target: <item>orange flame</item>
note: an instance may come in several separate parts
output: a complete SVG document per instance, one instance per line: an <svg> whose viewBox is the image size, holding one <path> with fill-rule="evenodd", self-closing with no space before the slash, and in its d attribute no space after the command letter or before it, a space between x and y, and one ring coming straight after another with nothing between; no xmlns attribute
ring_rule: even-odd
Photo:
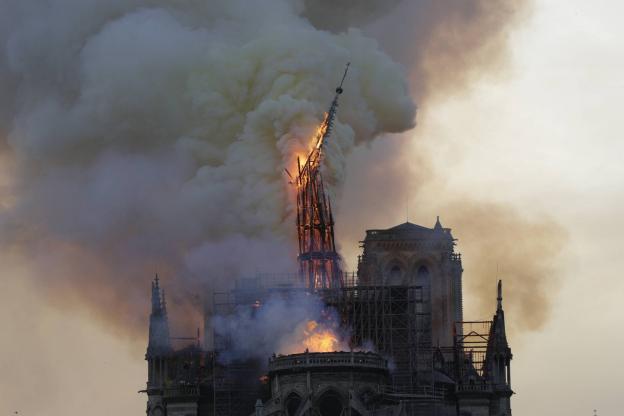
<svg viewBox="0 0 624 416"><path fill-rule="evenodd" d="M286 169L291 180L291 184L298 186L298 181L294 180L298 175L298 166L297 159L302 167L313 153L320 150L322 143L322 138L328 127L327 123L328 113L324 112L323 120L316 128L313 135L306 141L305 149L301 149L297 146L292 152L292 157L288 164L289 167Z"/></svg>
<svg viewBox="0 0 624 416"><path fill-rule="evenodd" d="M304 333L306 337L302 342L306 349L312 352L328 352L337 351L339 348L341 343L335 333L329 329L320 328L317 322L312 320L307 322Z"/></svg>
<svg viewBox="0 0 624 416"><path fill-rule="evenodd" d="M302 337L287 347L284 353L289 354L304 352L306 350L310 352L329 352L349 350L349 346L338 336L334 330L313 320L309 320L303 324L302 333Z"/></svg>
<svg viewBox="0 0 624 416"><path fill-rule="evenodd" d="M323 122L317 127L316 136L317 141L316 146L317 149L321 148L322 142L321 140L324 135L328 127L327 122L328 113L326 112L324 115Z"/></svg>

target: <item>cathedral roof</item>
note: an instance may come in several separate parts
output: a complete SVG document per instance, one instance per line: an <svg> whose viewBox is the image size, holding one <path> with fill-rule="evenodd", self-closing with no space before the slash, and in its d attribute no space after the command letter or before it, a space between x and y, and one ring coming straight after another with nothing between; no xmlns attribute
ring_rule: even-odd
<svg viewBox="0 0 624 416"><path fill-rule="evenodd" d="M433 230L423 226L422 226L408 222L405 222L405 223L395 226L383 231L390 232L410 232L408 233L417 232L429 232Z"/></svg>
<svg viewBox="0 0 624 416"><path fill-rule="evenodd" d="M453 240L450 229L442 227L438 216L438 218L433 228L430 228L412 223L408 221L404 223L397 225L387 229L367 230L366 239L432 239L436 239L440 238Z"/></svg>

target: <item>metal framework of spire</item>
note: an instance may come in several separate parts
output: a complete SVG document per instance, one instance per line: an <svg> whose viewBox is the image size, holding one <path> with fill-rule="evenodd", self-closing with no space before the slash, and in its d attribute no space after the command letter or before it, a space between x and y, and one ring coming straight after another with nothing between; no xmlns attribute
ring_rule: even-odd
<svg viewBox="0 0 624 416"><path fill-rule="evenodd" d="M334 221L331 208L331 203L325 192L321 171L321 164L323 153L323 146L330 136L338 106L338 98L343 91L342 87L350 64L347 64L341 82L337 88L329 109L317 131L315 145L303 164L298 157L298 172L294 182L297 188L297 216L296 221L298 234L299 252L298 258L301 278L309 289L337 288L342 286L342 272L340 262L340 257L337 253L334 238Z"/></svg>

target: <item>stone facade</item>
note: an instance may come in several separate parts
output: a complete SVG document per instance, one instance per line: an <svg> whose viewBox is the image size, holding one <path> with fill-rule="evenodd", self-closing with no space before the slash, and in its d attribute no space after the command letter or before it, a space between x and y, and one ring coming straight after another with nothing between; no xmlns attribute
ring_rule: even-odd
<svg viewBox="0 0 624 416"><path fill-rule="evenodd" d="M386 408L392 405L383 403L382 392L388 381L388 370L387 361L378 354L367 352L306 353L275 357L269 360L269 374L271 389L271 398L263 404L260 414L268 416L321 415L327 416L356 415L365 415L374 410Z"/></svg>
<svg viewBox="0 0 624 416"><path fill-rule="evenodd" d="M269 358L267 379L260 364L257 371L251 364L221 365L216 358L227 349L206 351L198 344L177 351L170 345L166 306L157 279L152 286L152 309L149 340L146 357L148 363L147 416L266 416L511 416L511 350L507 341L502 300L502 286L499 281L496 312L491 320L463 322L462 299L462 264L450 229L442 227L439 218L432 229L407 222L385 230L368 230L362 244L363 252L358 261L358 280L354 286L318 291L328 307L333 307L340 313L342 322L349 324L355 348L370 344L379 353L361 352L303 353ZM272 291L270 287L263 293L253 293L253 299L262 299ZM288 287L279 287L280 294L287 296Z"/></svg>
<svg viewBox="0 0 624 416"><path fill-rule="evenodd" d="M432 318L432 326L431 339L434 346L453 347L454 323L463 320L462 297L462 271L461 256L454 252L455 241L450 229L442 227L438 218L432 229L407 222L385 230L368 230L362 243L363 252L358 265L359 284L366 286L416 286L423 287Z"/></svg>

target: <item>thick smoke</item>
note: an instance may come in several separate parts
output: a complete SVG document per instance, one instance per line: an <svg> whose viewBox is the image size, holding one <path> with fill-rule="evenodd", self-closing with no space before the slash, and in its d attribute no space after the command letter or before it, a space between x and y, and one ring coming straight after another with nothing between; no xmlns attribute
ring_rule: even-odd
<svg viewBox="0 0 624 416"><path fill-rule="evenodd" d="M307 349L312 352L325 351L349 351L349 332L340 327L337 313L333 309L327 308L318 296L308 293L300 293L284 297L273 295L266 302L240 306L232 316L215 316L212 322L215 332L218 336L226 337L230 346L219 358L226 361L254 358L262 361L272 354L290 354L303 352Z"/></svg>
<svg viewBox="0 0 624 416"><path fill-rule="evenodd" d="M198 294L209 288L227 287L229 280L247 273L293 271L295 258L292 195L282 170L293 165L296 154L307 153L313 132L328 106L346 63L352 62L332 140L327 144L325 177L333 194L341 192L345 157L355 145L368 142L381 133L403 131L413 126L414 110L402 69L378 48L377 43L355 29L335 34L317 29L306 19L304 5L297 1L110 1L59 0L44 2L5 2L0 6L1 32L0 78L3 84L2 111L3 159L8 161L10 184L0 183L3 194L0 221L3 246L20 252L58 304L86 304L115 322L140 324L147 309L148 280L157 271L165 280L172 312L200 311Z"/></svg>
<svg viewBox="0 0 624 416"><path fill-rule="evenodd" d="M489 319L496 308L496 280L503 279L505 309L508 313L508 330L514 335L542 328L549 318L553 300L557 296L561 281L561 254L565 249L568 232L551 216L525 212L508 203L478 197L470 193L450 190L444 183L446 175L454 171L451 163L439 172L428 160L429 151L423 149L415 154L403 149L411 147L405 137L383 139L373 144L371 151L359 147L349 158L350 169L343 196L343 205L362 207L366 209L340 213L336 221L340 225L339 234L345 257L351 260L357 258L356 242L364 238L363 225L369 228L387 228L405 220L408 214L410 221L430 227L434 226L436 214L440 216L443 226L452 228L453 236L458 239L457 250L462 253L464 284L464 316L468 319ZM361 192L363 188L374 189L374 193Z"/></svg>
<svg viewBox="0 0 624 416"><path fill-rule="evenodd" d="M350 156L347 188L343 196L343 205L360 209L339 212L338 222L343 251L350 260L355 258L355 242L363 238L363 227L378 228L394 225L391 219L404 216L407 204L412 218L428 219L432 225L436 215L442 215L444 225L452 227L464 257L467 314L475 318L488 318L494 307L494 290L497 278L504 279L505 305L510 311L509 325L512 331L534 330L540 328L548 318L552 299L556 295L560 280L559 256L566 242L566 233L556 221L546 215L536 218L520 211L512 205L478 198L471 194L454 195L442 185L444 176L453 174L453 161L449 160L445 170L438 171L428 162L437 146L418 146L416 151L405 152L412 145L406 136L375 142L370 149L360 148ZM489 74L505 73L508 53L507 42L511 30L530 14L531 0L496 2L484 0L415 0L398 2L398 6L379 15L374 2L368 4L366 9L352 12L339 7L334 18L318 23L331 30L340 30L351 23L364 24L364 31L378 40L385 51L408 68L412 93L425 116L432 102L465 91L474 79ZM473 139L465 145L478 146L478 142ZM457 157L461 159L462 148L456 148ZM321 10L324 1L319 1L315 10Z"/></svg>
<svg viewBox="0 0 624 416"><path fill-rule="evenodd" d="M556 296L560 281L559 255L565 246L566 232L555 220L547 216L528 215L511 204L477 197L469 192L455 194L444 186L444 177L454 174L453 160L448 160L442 171L434 168L430 162L439 146L444 147L446 143L413 146L407 135L377 141L369 148L359 147L348 159L348 180L343 197L343 206L356 206L362 209L338 213L339 235L346 258L355 258L354 243L363 238L363 227L380 228L394 225L391 220L405 217L407 204L412 221L432 226L436 215L441 215L445 226L453 228L454 236L459 238L459 249L464 255L466 316L485 320L493 313L495 297L494 291L497 278L504 279L505 303L510 312L510 329L514 332L539 329L548 320L552 299ZM511 31L529 15L531 0L496 2L484 0L416 0L400 2L397 7L376 19L365 20L364 31L378 40L385 51L409 68L410 87L420 109L419 118L426 117L433 103L469 89L473 80L484 75L505 73L508 54L507 42ZM338 22L349 16L344 15L330 26L334 31L342 27ZM464 144L473 147L479 145L478 138L472 138ZM455 148L455 160L461 160L462 146Z"/></svg>
<svg viewBox="0 0 624 416"><path fill-rule="evenodd" d="M466 218L471 224L506 223L514 238L528 243L537 234L546 241L561 242L561 232L553 223L526 219L507 207L492 210L489 202L414 191L437 177L426 164L427 154L406 155L407 141L395 137L367 146L379 134L404 131L414 124L414 107L397 61L407 67L411 93L425 109L431 101L469 83L473 75L504 62L507 31L524 15L528 1L490 2L483 0L352 1L270 0L261 1L57 0L34 2L5 1L0 6L0 222L3 249L20 252L41 285L60 306L81 305L123 328L143 328L150 277L157 271L164 277L172 312L196 314L199 326L200 295L207 288L226 287L230 279L241 275L294 269L292 198L282 168L292 166L295 154L305 153L311 134L326 108L347 60L352 62L334 134L327 148L326 177L337 202L346 176L345 159L351 156L350 185L339 208L338 234L345 255L366 227L384 226L408 197L413 201L412 213L427 213L444 204L449 214L445 224L455 229L469 264L492 264L484 248L498 245L497 233L484 243L461 230ZM537 250L524 263L538 292L556 271ZM491 276L480 275L468 269L469 288L489 291ZM546 296L531 299L534 311L548 310ZM508 272L516 265L502 249L498 260ZM545 313L521 326L535 328L544 320ZM521 285L516 279L505 288ZM465 216L464 206L475 208Z"/></svg>
<svg viewBox="0 0 624 416"><path fill-rule="evenodd" d="M448 201L445 206L439 206L437 211L445 213L445 223L454 225L454 235L460 238L460 249L463 255L463 264L466 274L463 285L472 298L467 312L479 318L486 318L493 314L496 294L496 280L503 279L504 307L510 317L507 324L513 332L539 329L549 316L551 304L559 286L559 257L566 239L566 233L559 224L550 217L544 216L540 218L528 217L509 206L499 203L462 199Z"/></svg>
<svg viewBox="0 0 624 416"><path fill-rule="evenodd" d="M532 0L512 0L495 2L487 0L414 0L404 1L384 15L366 25L366 32L378 39L386 52L409 68L411 88L420 108L427 107L433 97L443 97L454 94L466 87L476 78L489 74L499 74L504 71L508 55L507 44L511 30L528 16L531 9Z"/></svg>

